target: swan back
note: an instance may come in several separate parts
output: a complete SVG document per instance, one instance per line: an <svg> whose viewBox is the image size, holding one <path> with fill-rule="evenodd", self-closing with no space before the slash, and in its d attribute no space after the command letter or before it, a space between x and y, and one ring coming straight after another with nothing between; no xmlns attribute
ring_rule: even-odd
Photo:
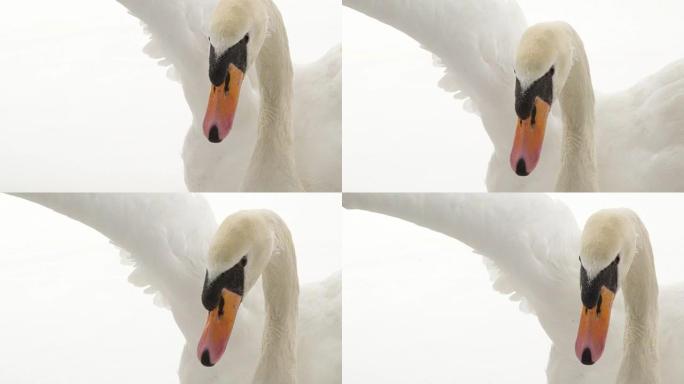
<svg viewBox="0 0 684 384"><path fill-rule="evenodd" d="M342 95L341 91L342 69L341 61L342 55L341 44L330 49L318 60L310 64L299 66L295 69L293 106L295 145L297 170L306 191L334 192L342 189L342 136L341 132L342 118ZM317 108L310 107L317 104Z"/></svg>
<svg viewBox="0 0 684 384"><path fill-rule="evenodd" d="M598 147L597 153L600 176L600 190L605 191L684 191L684 179L679 176L684 173L684 130L681 125L684 119L684 72L684 60L681 59L666 66L649 76L642 79L629 89L611 94L599 95L596 106L596 132Z"/></svg>

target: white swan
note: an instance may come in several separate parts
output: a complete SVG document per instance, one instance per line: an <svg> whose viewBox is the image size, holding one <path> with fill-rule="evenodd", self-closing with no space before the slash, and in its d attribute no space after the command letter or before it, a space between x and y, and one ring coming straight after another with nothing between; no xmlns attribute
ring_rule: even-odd
<svg viewBox="0 0 684 384"><path fill-rule="evenodd" d="M187 341L180 362L179 375L182 383L213 383L224 382L247 383L341 383L341 281L339 273L321 282L303 286L300 295L294 247L287 225L272 211L242 211L228 217L218 229L210 208L202 198L183 195L68 195L38 194L24 197L77 220L97 230L109 238L135 261L136 267L130 278L131 282L157 293L168 306ZM263 296L258 283L259 278L263 284ZM208 369L200 363L216 366Z"/></svg>
<svg viewBox="0 0 684 384"><path fill-rule="evenodd" d="M684 181L675 176L684 172L684 109L680 108L684 99L684 59L674 62L626 90L609 95L597 95L595 106L595 159L591 159L592 142L573 146L574 139L588 140L590 130L583 130L579 136L573 129L562 130L561 112L555 107L548 116L541 160L533 173L525 177L518 177L511 169L513 135L515 130L515 87L517 70L522 85L528 85L548 72L553 64L552 59L561 59L564 72L558 71L553 75L554 95L560 97L565 126L579 127L583 118L590 123L591 112L579 109L591 107L590 78L575 76L584 70L583 54L578 51L573 54L563 48L577 49L582 46L578 39L566 39L563 44L572 43L570 47L557 47L542 52L526 49L516 50L527 24L521 10L514 1L494 0L475 1L469 0L344 0L343 4L385 23L407 34L436 56L439 63L446 67L446 74L438 85L460 98L468 98L470 107L477 112L494 147L486 178L487 189L491 191L545 191L573 189L611 191L684 191ZM579 171L587 172L576 185L570 181ZM576 98L569 96L575 91L584 93ZM531 43L540 41L529 35ZM538 56L525 56L534 51ZM539 31L541 27L535 27L530 32ZM549 65L543 69L533 65ZM596 175L591 174L595 163ZM518 168L516 157L513 167Z"/></svg>
<svg viewBox="0 0 684 384"><path fill-rule="evenodd" d="M555 191L598 191L598 181L594 135L594 95L588 62L582 41L573 28L566 23L556 22L538 24L527 29L521 39L518 48L515 67L516 75L515 106L517 117L516 133L510 158L511 166L519 176L528 176L536 166L542 149L546 122L554 100L559 100L563 113L563 136L561 144L560 168Z"/></svg>
<svg viewBox="0 0 684 384"><path fill-rule="evenodd" d="M564 204L547 198L533 195L377 194L344 194L344 207L369 210L397 217L458 239L492 261L494 285L498 290L524 302L536 315L552 343L547 369L548 383L657 383L658 377L665 383L681 382L684 378L684 369L678 361L684 350L684 329L681 325L684 315L679 304L684 298L684 285L667 287L658 292L648 233L634 213L628 210L613 210L601 211L588 220L582 235L572 214ZM600 319L594 318L600 294L602 298ZM577 323L579 305L589 307L589 311L582 310ZM587 366L581 363L581 359L597 364ZM614 296L615 301L610 312L610 302ZM591 352L591 357L585 352L586 346Z"/></svg>
<svg viewBox="0 0 684 384"><path fill-rule="evenodd" d="M576 356L584 364L591 365L598 361L604 349L609 326L612 304L620 287L624 293L625 318L623 355L616 383L660 383L658 340L658 286L649 234L640 219L633 211L626 209L601 210L589 218L582 233L580 253L580 289L582 304L579 327L575 347Z"/></svg>
<svg viewBox="0 0 684 384"><path fill-rule="evenodd" d="M134 15L143 21L152 38L145 51L155 58L164 58L162 64L173 66L173 75L179 78L193 116L193 123L186 137L183 152L186 184L190 190L244 191L341 191L341 50L338 45L315 63L292 70L287 34L279 11L271 0L177 0L151 3L134 0L118 0ZM249 81L241 82L247 73Z"/></svg>

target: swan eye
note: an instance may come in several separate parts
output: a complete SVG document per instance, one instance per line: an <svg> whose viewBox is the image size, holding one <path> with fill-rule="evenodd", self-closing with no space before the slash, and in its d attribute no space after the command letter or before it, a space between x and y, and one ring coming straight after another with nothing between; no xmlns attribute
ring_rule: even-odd
<svg viewBox="0 0 684 384"><path fill-rule="evenodd" d="M245 43L248 43L249 41L249 34L246 34L243 39L244 39Z"/></svg>
<svg viewBox="0 0 684 384"><path fill-rule="evenodd" d="M553 76L555 72L555 68L556 67L552 66L549 71L549 73L552 77Z"/></svg>
<svg viewBox="0 0 684 384"><path fill-rule="evenodd" d="M618 254L615 260L617 264L618 263L620 262L620 254Z"/></svg>
<svg viewBox="0 0 684 384"><path fill-rule="evenodd" d="M247 264L247 256L243 256L239 263L242 267L245 267Z"/></svg>

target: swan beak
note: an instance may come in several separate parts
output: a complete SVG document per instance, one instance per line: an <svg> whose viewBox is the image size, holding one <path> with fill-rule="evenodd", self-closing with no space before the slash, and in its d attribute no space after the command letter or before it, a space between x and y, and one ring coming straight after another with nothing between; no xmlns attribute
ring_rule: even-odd
<svg viewBox="0 0 684 384"><path fill-rule="evenodd" d="M224 288L221 293L222 297L222 305L221 305L209 312L208 318L197 348L197 355L199 359L204 366L210 367L216 364L224 353L231 334L236 317L242 298L241 296Z"/></svg>
<svg viewBox="0 0 684 384"><path fill-rule="evenodd" d="M604 349L607 336L612 305L615 295L610 289L602 286L597 305L590 309L583 305L580 317L580 322L575 347L577 357L584 365L593 365L601 356Z"/></svg>
<svg viewBox="0 0 684 384"><path fill-rule="evenodd" d="M228 74L225 81L221 84L217 86L212 84L206 113L203 124L203 131L205 136L213 143L220 143L228 134L231 130L238 103L241 86L244 76L244 72L231 63L228 67Z"/></svg>
<svg viewBox="0 0 684 384"><path fill-rule="evenodd" d="M528 176L536 166L540 157L548 115L551 108L551 105L539 97L536 97L530 116L526 119L522 119L518 118L513 146L510 157L510 165L517 175L522 176Z"/></svg>

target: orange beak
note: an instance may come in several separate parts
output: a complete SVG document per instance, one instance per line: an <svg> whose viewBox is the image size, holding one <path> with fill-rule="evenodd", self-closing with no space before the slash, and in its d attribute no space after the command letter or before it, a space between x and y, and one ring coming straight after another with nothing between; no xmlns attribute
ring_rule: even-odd
<svg viewBox="0 0 684 384"><path fill-rule="evenodd" d="M611 311L615 293L605 287L602 287L600 293L597 305L590 309L583 305L580 317L580 322L575 347L576 355L581 362L586 365L592 365L600 358L604 350L606 340L608 331Z"/></svg>
<svg viewBox="0 0 684 384"><path fill-rule="evenodd" d="M231 63L228 67L228 73L227 80L219 86L212 85L209 97L208 105L203 124L203 132L210 142L215 143L221 142L228 134L231 130L235 115L244 74L241 70Z"/></svg>
<svg viewBox="0 0 684 384"><path fill-rule="evenodd" d="M538 163L542 147L547 120L551 105L539 97L536 96L530 117L526 119L518 119L513 146L510 157L510 164L513 170L520 176L526 176L531 173Z"/></svg>
<svg viewBox="0 0 684 384"><path fill-rule="evenodd" d="M230 291L224 288L221 293L221 302L218 307L209 312L208 318L202 335L198 344L197 355L203 365L210 367L217 363L224 353L230 337L241 301L241 296Z"/></svg>

